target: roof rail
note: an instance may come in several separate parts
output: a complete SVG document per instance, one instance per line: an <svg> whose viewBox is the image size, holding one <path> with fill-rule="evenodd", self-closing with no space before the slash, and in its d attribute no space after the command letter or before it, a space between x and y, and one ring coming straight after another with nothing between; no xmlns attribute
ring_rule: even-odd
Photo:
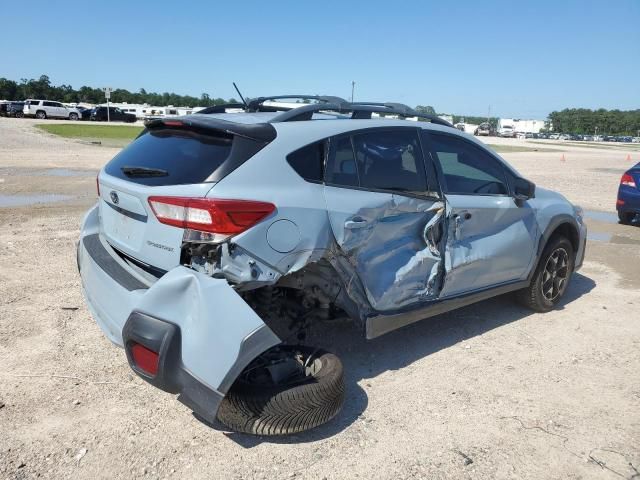
<svg viewBox="0 0 640 480"><path fill-rule="evenodd" d="M351 119L370 119L373 113L378 113L396 115L403 117L415 117L428 120L432 123L454 128L452 124L434 115L421 113L416 111L407 105L397 103L361 102L357 102L351 103L345 101L341 102L332 102L312 104L305 105L282 113L271 119L270 123L310 120L314 113L322 111L329 111L341 114L351 113Z"/></svg>
<svg viewBox="0 0 640 480"><path fill-rule="evenodd" d="M295 94L293 95L288 95L266 96L258 97L253 99L249 99L246 107L247 111L287 111L291 109L286 107L269 106L265 107L263 106L264 102L272 100L287 99L318 100L317 101L322 104L335 103L349 103L340 97L330 96L307 95L303 94L301 95Z"/></svg>

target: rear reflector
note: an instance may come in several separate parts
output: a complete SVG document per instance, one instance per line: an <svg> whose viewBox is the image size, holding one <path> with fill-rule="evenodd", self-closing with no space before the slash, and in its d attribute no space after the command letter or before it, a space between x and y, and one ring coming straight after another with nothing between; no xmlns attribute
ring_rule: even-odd
<svg viewBox="0 0 640 480"><path fill-rule="evenodd" d="M616 204L618 206L623 206L625 204L624 200L620 199L617 199Z"/></svg>
<svg viewBox="0 0 640 480"><path fill-rule="evenodd" d="M151 375L156 375L158 371L159 358L159 354L138 343L134 343L131 347L131 353L135 366L144 372Z"/></svg>
<svg viewBox="0 0 640 480"><path fill-rule="evenodd" d="M275 205L265 202L242 200L212 199L177 197L162 197L154 196L149 197L148 201L157 219L162 223L182 228L221 234L238 234L252 227L275 210Z"/></svg>
<svg viewBox="0 0 640 480"><path fill-rule="evenodd" d="M634 178L630 175L626 173L622 176L620 183L622 185L628 186L631 187L636 188L636 184Z"/></svg>

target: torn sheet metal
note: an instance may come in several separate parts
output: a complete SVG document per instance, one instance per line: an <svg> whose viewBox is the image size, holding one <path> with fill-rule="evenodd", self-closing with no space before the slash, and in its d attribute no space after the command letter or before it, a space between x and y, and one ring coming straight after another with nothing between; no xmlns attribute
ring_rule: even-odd
<svg viewBox="0 0 640 480"><path fill-rule="evenodd" d="M340 251L331 261L343 280L350 296L362 305L360 290L364 292L368 305L362 306L377 311L394 311L414 303L431 299L437 296L442 262L438 246L428 244L425 240L425 228L434 217L428 232L433 233L432 229L442 218L442 204L433 210L434 201L389 194L363 192L369 194L365 206L349 213L347 207L341 207L339 201L335 205L329 205L332 227ZM346 263L339 255L345 256ZM371 200L378 200L375 205Z"/></svg>
<svg viewBox="0 0 640 480"><path fill-rule="evenodd" d="M223 382L231 370L247 364L254 358L257 350L264 351L281 342L275 334L264 335L265 324L251 308L234 290L225 279L214 279L184 267L176 267L161 278L141 297L136 306L135 310L177 325L180 329L182 342L182 364L197 379L209 387L218 391L225 386ZM250 358L243 359L239 358L244 340L258 330L262 331L259 348L254 348Z"/></svg>
<svg viewBox="0 0 640 480"><path fill-rule="evenodd" d="M525 277L529 270L535 249L535 245L538 234L538 228L533 211L528 207L513 208L512 199L508 197L449 195L447 207L448 220L447 246L444 256L444 265L446 273L442 290L439 295L443 298Z"/></svg>

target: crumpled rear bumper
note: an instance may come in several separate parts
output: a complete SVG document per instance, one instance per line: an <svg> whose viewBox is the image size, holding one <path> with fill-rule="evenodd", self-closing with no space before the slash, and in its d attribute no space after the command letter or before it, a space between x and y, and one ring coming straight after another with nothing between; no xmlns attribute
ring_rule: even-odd
<svg viewBox="0 0 640 480"><path fill-rule="evenodd" d="M167 348L161 351L160 365L164 365L153 378L136 368L128 351L129 362L136 373L153 385L171 393L180 393L180 400L206 419L214 419L219 403L242 370L258 355L281 341L264 323L225 280L212 278L182 266L174 268L151 285L137 274L104 242L99 233L98 208L94 207L85 218L78 247L78 265L82 281L83 292L88 306L97 323L111 341L126 349L133 340L153 349L163 342L169 342Z"/></svg>

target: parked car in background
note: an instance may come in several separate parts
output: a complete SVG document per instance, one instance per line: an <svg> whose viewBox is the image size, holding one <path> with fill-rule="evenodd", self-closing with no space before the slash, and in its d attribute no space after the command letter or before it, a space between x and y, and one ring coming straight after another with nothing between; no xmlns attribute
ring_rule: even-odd
<svg viewBox="0 0 640 480"><path fill-rule="evenodd" d="M640 143L640 137L633 137L632 142L633 143Z"/></svg>
<svg viewBox="0 0 640 480"><path fill-rule="evenodd" d="M583 137L583 141L594 141L594 136L590 135L584 135Z"/></svg>
<svg viewBox="0 0 640 480"><path fill-rule="evenodd" d="M511 138L515 138L516 134L514 129L513 126L507 125L500 127L498 131L498 136L500 137Z"/></svg>
<svg viewBox="0 0 640 480"><path fill-rule="evenodd" d="M81 116L79 110L75 108L66 106L59 102L37 99L27 99L24 104L23 111L24 116L33 117L40 119L53 118L62 118L72 120L79 120Z"/></svg>
<svg viewBox="0 0 640 480"><path fill-rule="evenodd" d="M304 342L308 324L349 318L369 340L427 317L513 291L524 305L538 312L549 312L560 303L573 274L583 263L586 232L582 211L556 192L534 186L486 145L434 115L424 115L400 104L354 103L335 97L315 97L320 101L284 111L261 110L265 96L249 102L244 113L193 114L149 121L146 130L99 171L97 202L84 217L77 254L81 283L91 313L108 338L124 349L130 366L137 375L157 388L181 395L177 398L210 423L216 418L235 431L268 435L291 434L317 426L337 415L345 397L341 362L336 356ZM422 117L426 122L374 118L373 113Z"/></svg>
<svg viewBox="0 0 640 480"><path fill-rule="evenodd" d="M19 118L23 118L24 116L23 110L25 103L23 102L10 102L7 107L7 116L12 117Z"/></svg>
<svg viewBox="0 0 640 480"><path fill-rule="evenodd" d="M4 102L0 103L0 116L13 117L20 118L24 116L22 110L25 102L8 101L10 102Z"/></svg>
<svg viewBox="0 0 640 480"><path fill-rule="evenodd" d="M476 136L490 136L492 132L492 129L490 124L486 122L482 123L475 129L474 134Z"/></svg>
<svg viewBox="0 0 640 480"><path fill-rule="evenodd" d="M639 162L623 174L620 181L616 206L620 223L629 225L640 212L640 164Z"/></svg>
<svg viewBox="0 0 640 480"><path fill-rule="evenodd" d="M81 116L81 120L90 120L91 115L93 111L93 108L81 107L83 106L79 106L75 107L80 111Z"/></svg>
<svg viewBox="0 0 640 480"><path fill-rule="evenodd" d="M94 108L91 112L90 116L90 120L95 121L106 121L108 120L113 121L126 122L131 123L136 121L136 115L124 112L120 108L114 107L99 106ZM108 113L106 112L108 107Z"/></svg>
<svg viewBox="0 0 640 480"><path fill-rule="evenodd" d="M553 133L549 135L549 139L551 139L555 140L559 139L560 135L561 134L555 133Z"/></svg>

